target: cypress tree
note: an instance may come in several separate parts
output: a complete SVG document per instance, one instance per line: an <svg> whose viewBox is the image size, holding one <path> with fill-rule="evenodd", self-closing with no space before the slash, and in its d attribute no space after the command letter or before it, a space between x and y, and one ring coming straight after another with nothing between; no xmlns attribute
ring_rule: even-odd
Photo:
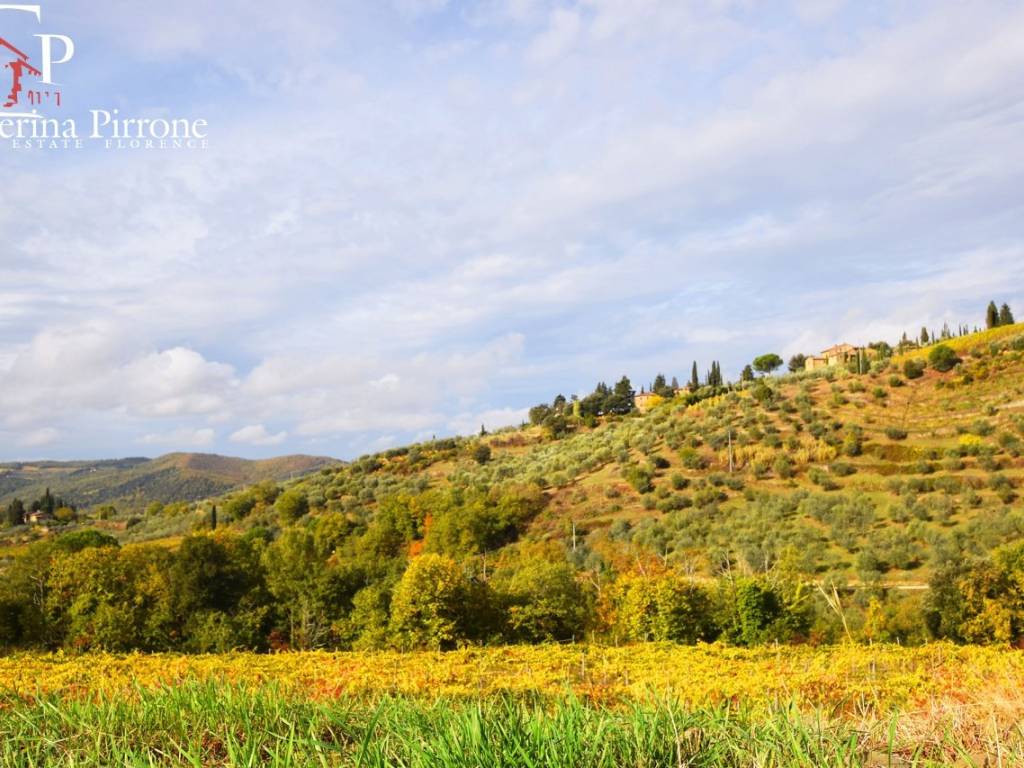
<svg viewBox="0 0 1024 768"><path fill-rule="evenodd" d="M1009 306L1005 303L1003 303L999 311L999 325L1011 325L1015 323L1015 319Z"/></svg>
<svg viewBox="0 0 1024 768"><path fill-rule="evenodd" d="M695 360L693 363L689 387L692 392L700 388L700 384L697 365Z"/></svg>
<svg viewBox="0 0 1024 768"><path fill-rule="evenodd" d="M986 311L986 328L991 329L999 326L1000 322L998 309L994 301L990 301Z"/></svg>

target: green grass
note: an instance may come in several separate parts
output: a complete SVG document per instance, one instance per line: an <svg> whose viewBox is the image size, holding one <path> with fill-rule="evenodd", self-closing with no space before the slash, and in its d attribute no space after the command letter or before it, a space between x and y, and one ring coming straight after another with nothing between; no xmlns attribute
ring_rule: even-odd
<svg viewBox="0 0 1024 768"><path fill-rule="evenodd" d="M899 715L876 721L832 720L827 713L800 713L786 706L759 717L729 706L689 711L663 701L608 710L575 700L550 701L501 698L430 703L388 698L375 703L350 700L319 702L286 697L269 689L253 692L216 683L192 684L115 700L67 701L54 697L0 700L0 764L7 766L321 766L556 767L573 768L635 766L891 766L982 765L987 756L998 755L1004 766L1024 762L1020 732L981 738L979 729L963 728L964 736L957 736L954 727L937 720L924 732Z"/></svg>

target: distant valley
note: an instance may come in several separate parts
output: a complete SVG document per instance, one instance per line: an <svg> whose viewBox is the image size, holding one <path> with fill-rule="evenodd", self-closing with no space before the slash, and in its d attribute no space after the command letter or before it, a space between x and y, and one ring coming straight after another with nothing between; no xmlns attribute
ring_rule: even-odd
<svg viewBox="0 0 1024 768"><path fill-rule="evenodd" d="M110 460L57 462L53 461L0 463L0 506L16 498L27 500L39 498L48 489L82 510L111 504L121 511L141 510L152 502L194 501L222 494L236 488L265 480L282 481L300 477L327 467L339 466L341 462L332 458L300 455L286 456L263 460L252 460L201 453L172 453L153 459L141 457Z"/></svg>

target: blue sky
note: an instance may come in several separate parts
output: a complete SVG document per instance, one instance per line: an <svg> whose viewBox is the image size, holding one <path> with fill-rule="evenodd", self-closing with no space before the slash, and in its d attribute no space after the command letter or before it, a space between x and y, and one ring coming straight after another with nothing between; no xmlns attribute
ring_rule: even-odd
<svg viewBox="0 0 1024 768"><path fill-rule="evenodd" d="M55 0L43 4L43 24L0 13L0 36L27 42L39 31L71 35L76 59L59 71L68 117L116 107L126 116L207 118L211 145L206 151L23 153L0 143L6 193L0 224L0 459L106 457L198 449L252 457L299 451L348 457L416 439L519 422L530 405L628 374L637 385L719 359L729 377L755 354L811 352L838 341L865 342L944 323L979 322L990 297L1024 310L1024 10L1019 2L568 0L395 0L273 3L259 0L149 4Z"/></svg>

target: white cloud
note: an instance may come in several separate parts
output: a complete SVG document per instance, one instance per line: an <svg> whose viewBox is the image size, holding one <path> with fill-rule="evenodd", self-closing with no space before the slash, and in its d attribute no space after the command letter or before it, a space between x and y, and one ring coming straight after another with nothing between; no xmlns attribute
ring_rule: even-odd
<svg viewBox="0 0 1024 768"><path fill-rule="evenodd" d="M27 448L35 448L50 445L57 441L60 436L58 430L51 428L41 428L43 429L34 430L24 435L20 441L21 445Z"/></svg>
<svg viewBox="0 0 1024 768"><path fill-rule="evenodd" d="M167 447L173 449L192 449L209 447L215 442L216 434L212 428L191 428L185 427L164 433L152 433L144 435L138 442L143 445Z"/></svg>
<svg viewBox="0 0 1024 768"><path fill-rule="evenodd" d="M275 446L284 443L288 435L286 431L282 431L275 434L269 433L264 425L258 424L244 427L230 435L229 439L233 442L257 446Z"/></svg>
<svg viewBox="0 0 1024 768"><path fill-rule="evenodd" d="M660 370L685 377L691 360L721 359L728 371L765 349L804 351L843 338L875 338L943 319L970 320L991 297L1019 304L1024 239L1018 201L1024 175L1020 99L1024 70L1024 11L1007 2L864 5L808 0L766 8L747 2L481 0L468 3L398 0L410 22L395 25L394 8L300 0L286 11L263 1L140 6L128 15L112 0L66 11L63 22L85 51L113 46L112 63L98 58L75 85L110 95L127 112L159 110L210 116L215 139L207 153L6 155L9 185L59 215L28 215L14 204L0 209L5 245L0 264L0 425L12 453L26 436L48 429L60 434L53 448L78 456L125 452L139 439L211 440L219 448L260 447L232 435L350 456L376 444L515 418L525 405L628 373L640 382ZM155 77L174 79L176 90L152 89Z"/></svg>
<svg viewBox="0 0 1024 768"><path fill-rule="evenodd" d="M534 40L527 52L527 56L530 61L537 64L545 64L567 52L572 46L580 32L581 23L578 14L573 11L559 8L552 11L547 28Z"/></svg>

